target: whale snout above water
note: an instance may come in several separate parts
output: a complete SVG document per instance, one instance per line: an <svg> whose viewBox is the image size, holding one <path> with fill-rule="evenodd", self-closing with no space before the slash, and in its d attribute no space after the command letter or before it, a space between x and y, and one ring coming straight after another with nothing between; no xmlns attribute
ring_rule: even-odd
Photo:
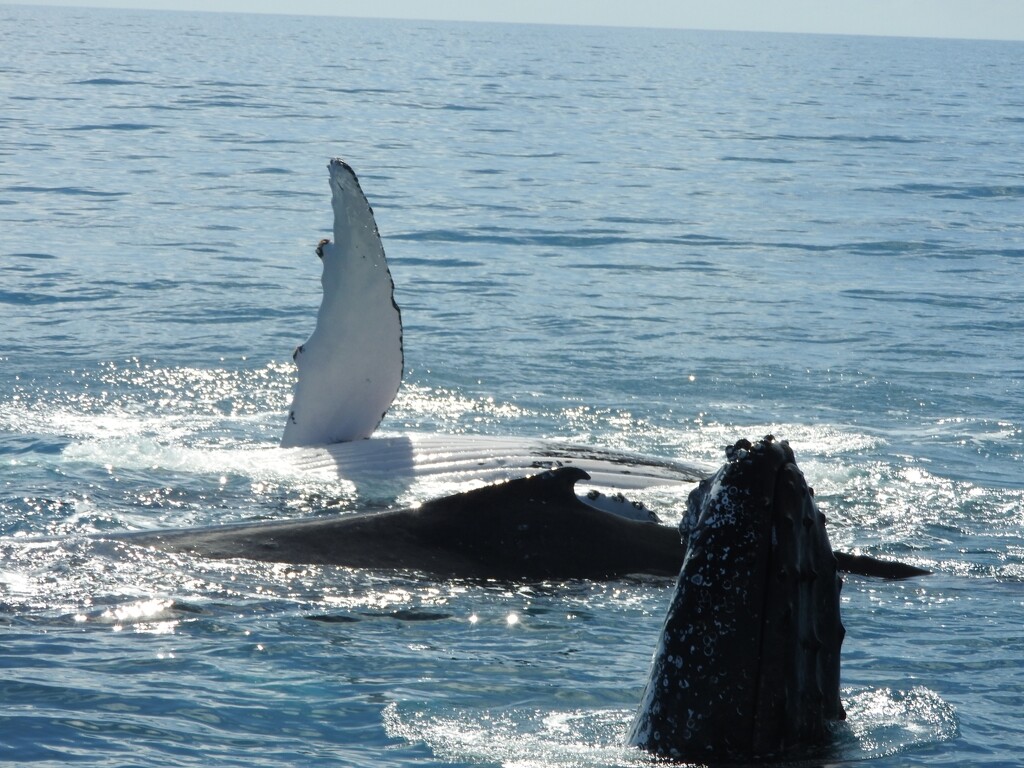
<svg viewBox="0 0 1024 768"><path fill-rule="evenodd" d="M839 694L840 649L845 632L840 616L840 579L821 513L787 443L769 437L757 442L739 441L727 451L728 462L691 492L681 527L685 555L641 703L630 733L630 742L659 756L699 762L785 756L796 750L828 742L831 722L845 718Z"/></svg>

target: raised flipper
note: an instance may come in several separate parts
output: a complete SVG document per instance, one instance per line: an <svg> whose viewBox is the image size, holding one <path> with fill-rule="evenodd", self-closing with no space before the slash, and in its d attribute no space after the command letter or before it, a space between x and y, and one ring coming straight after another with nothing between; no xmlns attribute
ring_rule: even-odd
<svg viewBox="0 0 1024 768"><path fill-rule="evenodd" d="M399 309L394 299L394 286L371 208L352 169L341 159L332 159L329 166L334 218L334 242L322 242L317 251L323 261L323 296L315 328L309 340L297 349L294 356L298 369L298 380L282 441L284 447L330 444L366 438L375 430L396 396L403 375L402 323Z"/></svg>

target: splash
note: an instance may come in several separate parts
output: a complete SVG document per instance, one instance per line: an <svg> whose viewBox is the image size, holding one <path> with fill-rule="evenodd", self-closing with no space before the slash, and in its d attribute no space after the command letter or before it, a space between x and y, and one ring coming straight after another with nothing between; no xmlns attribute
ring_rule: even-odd
<svg viewBox="0 0 1024 768"><path fill-rule="evenodd" d="M632 715L631 711L614 709L553 711L518 709L491 711L456 710L440 715L426 711L408 711L393 702L383 710L384 727L389 737L415 743L425 743L438 759L454 762L474 762L503 765L507 768L577 768L583 766L650 766L650 758L625 745L626 728Z"/></svg>
<svg viewBox="0 0 1024 768"><path fill-rule="evenodd" d="M581 768L585 766L651 766L651 756L625 745L628 727L634 715L633 709L555 710L516 708L493 710L458 709L439 712L392 702L382 712L383 724L390 738L425 744L439 760L498 764L511 768ZM848 691L844 696L848 719L836 727L836 742L827 754L827 762L858 761L905 753L956 738L960 730L953 708L930 690L920 687L904 692L887 689ZM812 759L806 765L820 765L822 760ZM786 766L805 764L786 761Z"/></svg>

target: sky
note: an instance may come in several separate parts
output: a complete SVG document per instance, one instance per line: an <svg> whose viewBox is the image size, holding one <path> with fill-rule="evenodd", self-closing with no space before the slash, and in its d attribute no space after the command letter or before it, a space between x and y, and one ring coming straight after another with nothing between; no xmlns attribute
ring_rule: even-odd
<svg viewBox="0 0 1024 768"><path fill-rule="evenodd" d="M393 18L706 29L1024 40L1024 0L376 0L372 3L359 0L62 0L19 0L19 4L270 13Z"/></svg>

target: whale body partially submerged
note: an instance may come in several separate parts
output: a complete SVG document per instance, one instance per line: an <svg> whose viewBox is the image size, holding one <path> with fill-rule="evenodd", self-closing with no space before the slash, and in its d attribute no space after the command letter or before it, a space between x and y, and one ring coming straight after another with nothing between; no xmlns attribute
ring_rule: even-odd
<svg viewBox="0 0 1024 768"><path fill-rule="evenodd" d="M548 469L534 469L535 474L494 482L468 491L441 496L412 507L326 515L308 519L268 521L104 535L138 545L214 559L246 559L277 563L335 565L359 568L412 570L443 578L522 580L611 579L629 575L676 576L688 553L688 535L660 521L655 511L629 501L622 494L575 493L576 485L590 480L592 472L613 484L619 471L624 488L641 488L693 480L689 467L663 463L646 464L642 457L610 453L582 456L570 446L552 444L563 458ZM834 552L840 570L892 579L920 575L927 572L899 562ZM700 493L707 479L690 495ZM734 478L734 488L741 488L739 478ZM383 455L392 455L386 446Z"/></svg>
<svg viewBox="0 0 1024 768"><path fill-rule="evenodd" d="M845 633L840 614L840 582L824 519L787 443L767 437L755 443L742 440L729 449L727 463L691 493L680 527L685 554L641 703L630 733L630 743L673 760L711 762L783 756L830 740L830 724L845 717L839 694L840 650Z"/></svg>
<svg viewBox="0 0 1024 768"><path fill-rule="evenodd" d="M275 562L340 565L360 568L413 570L441 578L519 580L609 579L634 574L675 575L680 563L679 539L673 528L652 521L634 519L599 508L576 497L574 484L589 477L579 467L564 467L432 500L415 507L309 519L126 534L122 538L135 544L217 559L236 558Z"/></svg>

